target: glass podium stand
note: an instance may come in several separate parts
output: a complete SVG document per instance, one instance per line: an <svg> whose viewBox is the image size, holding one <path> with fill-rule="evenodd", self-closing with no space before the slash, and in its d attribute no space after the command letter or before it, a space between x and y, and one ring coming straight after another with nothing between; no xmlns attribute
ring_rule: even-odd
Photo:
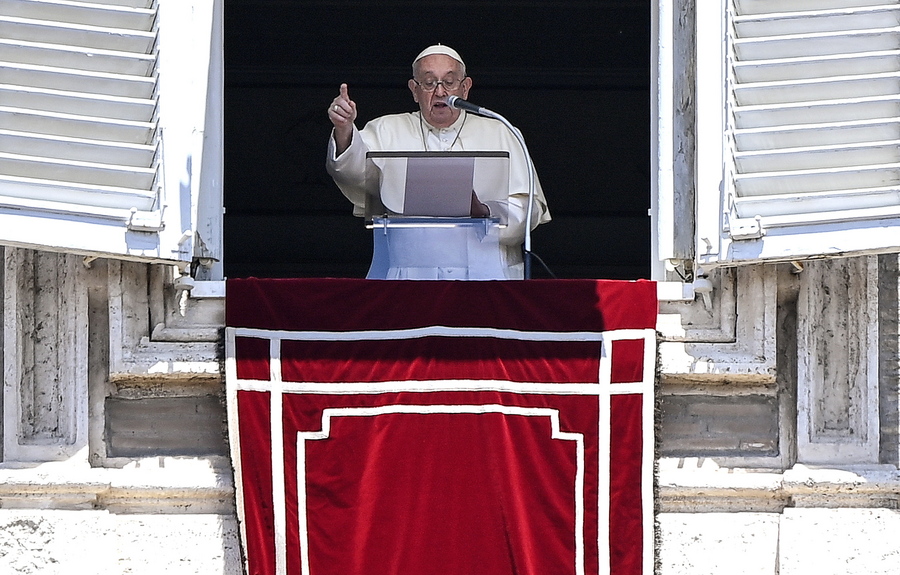
<svg viewBox="0 0 900 575"><path fill-rule="evenodd" d="M508 202L508 152L368 152L367 157L367 195L366 214L367 226L373 230L373 256L367 279L464 280L507 280L507 271L501 253L500 232L507 224Z"/></svg>
<svg viewBox="0 0 900 575"><path fill-rule="evenodd" d="M487 280L506 279L506 273L499 243L499 220L489 218L427 218L382 217L373 219L373 257L367 279L435 279L458 280Z"/></svg>

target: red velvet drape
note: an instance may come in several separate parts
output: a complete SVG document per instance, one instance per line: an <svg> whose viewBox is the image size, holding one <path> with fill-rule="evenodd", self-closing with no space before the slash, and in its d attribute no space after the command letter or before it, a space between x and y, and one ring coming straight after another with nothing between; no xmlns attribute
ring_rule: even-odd
<svg viewBox="0 0 900 575"><path fill-rule="evenodd" d="M492 282L406 282L351 280L247 280L230 280L227 287L227 326L236 329L232 354L236 368L227 382L237 403L230 406L232 432L240 438L240 456L236 459L249 574L276 574L276 556L282 552L287 573L319 575L471 574L500 575L640 574L647 562L646 534L653 526L646 513L648 431L652 429L652 373L646 373L656 318L655 286L652 282L566 281ZM273 452L283 457L284 510L276 509L273 496ZM272 361L277 363L281 437L272 442ZM284 517L284 544L277 543L275 514ZM601 356L610 362L608 381L602 381ZM437 326L458 331L420 332ZM278 358L269 358L274 337ZM345 340L332 334L356 334Z"/></svg>

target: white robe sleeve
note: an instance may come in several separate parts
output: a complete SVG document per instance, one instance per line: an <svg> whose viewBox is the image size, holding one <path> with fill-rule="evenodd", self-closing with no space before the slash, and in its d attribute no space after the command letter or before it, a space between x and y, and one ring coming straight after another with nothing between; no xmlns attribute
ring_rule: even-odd
<svg viewBox="0 0 900 575"><path fill-rule="evenodd" d="M366 193L365 182L366 153L370 150L354 124L350 145L339 157L336 153L336 145L333 132L329 138L327 152L326 169L342 192L354 205L353 214L357 216L363 216L365 212Z"/></svg>

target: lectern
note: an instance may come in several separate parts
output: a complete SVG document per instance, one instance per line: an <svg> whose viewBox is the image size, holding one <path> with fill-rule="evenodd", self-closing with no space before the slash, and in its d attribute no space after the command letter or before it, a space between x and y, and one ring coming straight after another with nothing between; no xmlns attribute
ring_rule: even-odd
<svg viewBox="0 0 900 575"><path fill-rule="evenodd" d="M366 222L373 232L373 256L367 279L421 279L494 280L507 279L507 269L503 259L499 236L508 223L509 152L369 152L367 156L366 177L367 196Z"/></svg>

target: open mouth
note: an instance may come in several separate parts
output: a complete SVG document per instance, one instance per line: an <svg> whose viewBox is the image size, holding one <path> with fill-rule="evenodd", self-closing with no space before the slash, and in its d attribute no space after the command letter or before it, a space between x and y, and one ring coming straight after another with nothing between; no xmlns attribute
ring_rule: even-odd
<svg viewBox="0 0 900 575"><path fill-rule="evenodd" d="M446 102L440 101L433 103L433 107L438 108L448 108L448 104L447 106Z"/></svg>

